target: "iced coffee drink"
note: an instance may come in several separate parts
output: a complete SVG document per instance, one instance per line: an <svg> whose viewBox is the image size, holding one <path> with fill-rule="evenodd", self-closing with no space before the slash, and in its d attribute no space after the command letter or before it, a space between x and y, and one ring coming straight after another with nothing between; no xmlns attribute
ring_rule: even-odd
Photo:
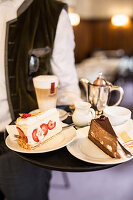
<svg viewBox="0 0 133 200"><path fill-rule="evenodd" d="M57 97L58 80L57 76L53 75L42 75L38 76L34 78L33 77L33 82L35 89L38 105L38 106L40 110L41 111L45 111L56 107Z"/></svg>

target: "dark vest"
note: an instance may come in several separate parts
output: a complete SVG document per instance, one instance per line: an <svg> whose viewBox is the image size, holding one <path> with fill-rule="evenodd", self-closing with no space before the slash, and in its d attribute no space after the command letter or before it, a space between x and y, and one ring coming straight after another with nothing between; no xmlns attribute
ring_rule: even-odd
<svg viewBox="0 0 133 200"><path fill-rule="evenodd" d="M39 67L37 71L32 75L36 76L42 74L51 74L50 60L52 53L56 31L59 16L61 11L66 5L60 2L53 0L25 0L24 2L18 10L18 17L14 20L7 23L6 46L6 53L5 57L6 67L6 76L7 92L10 112L13 119L17 117L19 113L25 113L37 108L37 104L36 97L34 89L29 89L29 82L31 81L31 77L29 74L29 66L30 56L29 52L35 49L43 48L48 46L52 49L47 55L39 58Z"/></svg>

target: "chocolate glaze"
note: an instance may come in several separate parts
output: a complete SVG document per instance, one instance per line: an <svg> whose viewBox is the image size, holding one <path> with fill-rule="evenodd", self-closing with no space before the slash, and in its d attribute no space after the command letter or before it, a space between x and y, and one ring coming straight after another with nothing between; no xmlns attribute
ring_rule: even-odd
<svg viewBox="0 0 133 200"><path fill-rule="evenodd" d="M108 118L106 116L105 120L100 120L100 118L95 119L96 123L97 123L105 130L110 134L116 137L117 137L115 132L114 131L110 122Z"/></svg>

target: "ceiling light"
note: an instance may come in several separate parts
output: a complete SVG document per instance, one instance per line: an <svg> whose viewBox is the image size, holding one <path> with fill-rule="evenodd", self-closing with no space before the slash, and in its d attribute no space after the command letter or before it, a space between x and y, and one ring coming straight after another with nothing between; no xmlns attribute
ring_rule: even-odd
<svg viewBox="0 0 133 200"><path fill-rule="evenodd" d="M125 26L129 24L129 17L127 15L121 14L116 14L118 15L114 15L111 19L112 24L115 26Z"/></svg>
<svg viewBox="0 0 133 200"><path fill-rule="evenodd" d="M77 13L71 12L69 12L69 16L72 26L76 26L79 25L80 21L80 17Z"/></svg>

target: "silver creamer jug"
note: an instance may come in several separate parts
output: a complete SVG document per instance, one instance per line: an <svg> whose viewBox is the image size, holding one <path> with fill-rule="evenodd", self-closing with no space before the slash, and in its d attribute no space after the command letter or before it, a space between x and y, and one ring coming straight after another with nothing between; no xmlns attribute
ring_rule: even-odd
<svg viewBox="0 0 133 200"><path fill-rule="evenodd" d="M83 86L84 86L86 93L87 100L98 113L102 113L103 109L107 106L108 106L108 102L110 93L115 90L119 92L120 94L118 101L114 104L115 106L120 104L121 101L123 97L124 92L122 88L119 86L115 86L111 84L111 83L107 81L102 77L102 73L99 73L99 77L92 83L90 83L87 79L83 79L83 77L80 81Z"/></svg>

